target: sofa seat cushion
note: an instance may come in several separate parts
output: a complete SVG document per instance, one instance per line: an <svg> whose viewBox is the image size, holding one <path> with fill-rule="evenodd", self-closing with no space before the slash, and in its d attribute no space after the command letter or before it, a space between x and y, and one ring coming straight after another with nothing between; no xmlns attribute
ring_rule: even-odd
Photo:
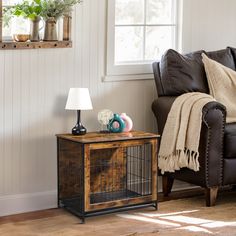
<svg viewBox="0 0 236 236"><path fill-rule="evenodd" d="M225 128L224 145L224 157L227 158L236 158L236 122L234 123L232 123L226 124Z"/></svg>
<svg viewBox="0 0 236 236"><path fill-rule="evenodd" d="M235 186L236 180L236 170L235 172L236 166L236 157L235 159L229 158L228 159L224 159L223 164L224 167L223 172L223 185L225 185L234 184Z"/></svg>

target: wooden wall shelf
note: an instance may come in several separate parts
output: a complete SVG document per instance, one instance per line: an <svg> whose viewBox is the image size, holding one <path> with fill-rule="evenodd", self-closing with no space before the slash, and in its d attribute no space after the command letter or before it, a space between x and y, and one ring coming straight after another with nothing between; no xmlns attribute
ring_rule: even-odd
<svg viewBox="0 0 236 236"><path fill-rule="evenodd" d="M6 42L0 42L0 50L7 50L26 49L36 49L55 48L71 48L72 46L72 41L51 41L46 42L46 41L33 42L27 41L29 42L18 42L8 41Z"/></svg>

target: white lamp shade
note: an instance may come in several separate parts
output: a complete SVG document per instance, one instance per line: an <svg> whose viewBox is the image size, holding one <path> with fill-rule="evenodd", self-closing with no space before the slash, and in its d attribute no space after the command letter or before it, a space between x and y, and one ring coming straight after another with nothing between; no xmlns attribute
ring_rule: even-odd
<svg viewBox="0 0 236 236"><path fill-rule="evenodd" d="M70 88L69 92L65 109L70 110L89 110L93 109L88 88Z"/></svg>

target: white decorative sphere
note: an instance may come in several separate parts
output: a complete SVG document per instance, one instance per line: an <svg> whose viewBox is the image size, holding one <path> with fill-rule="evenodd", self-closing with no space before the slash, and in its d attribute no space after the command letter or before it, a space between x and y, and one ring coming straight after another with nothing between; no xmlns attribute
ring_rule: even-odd
<svg viewBox="0 0 236 236"><path fill-rule="evenodd" d="M113 116L113 112L111 110L107 109L104 109L98 112L98 114L97 119L98 117L98 122L103 125L107 125L109 122L111 118L112 120Z"/></svg>

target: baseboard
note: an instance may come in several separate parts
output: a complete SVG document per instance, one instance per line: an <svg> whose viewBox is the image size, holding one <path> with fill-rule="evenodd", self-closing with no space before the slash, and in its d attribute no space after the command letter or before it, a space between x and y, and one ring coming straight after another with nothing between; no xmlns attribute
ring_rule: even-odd
<svg viewBox="0 0 236 236"><path fill-rule="evenodd" d="M10 215L22 213L35 211L53 208L57 207L57 191L55 190L53 191L39 192L35 193L23 194L11 195L7 195L0 197L0 217Z"/></svg>

